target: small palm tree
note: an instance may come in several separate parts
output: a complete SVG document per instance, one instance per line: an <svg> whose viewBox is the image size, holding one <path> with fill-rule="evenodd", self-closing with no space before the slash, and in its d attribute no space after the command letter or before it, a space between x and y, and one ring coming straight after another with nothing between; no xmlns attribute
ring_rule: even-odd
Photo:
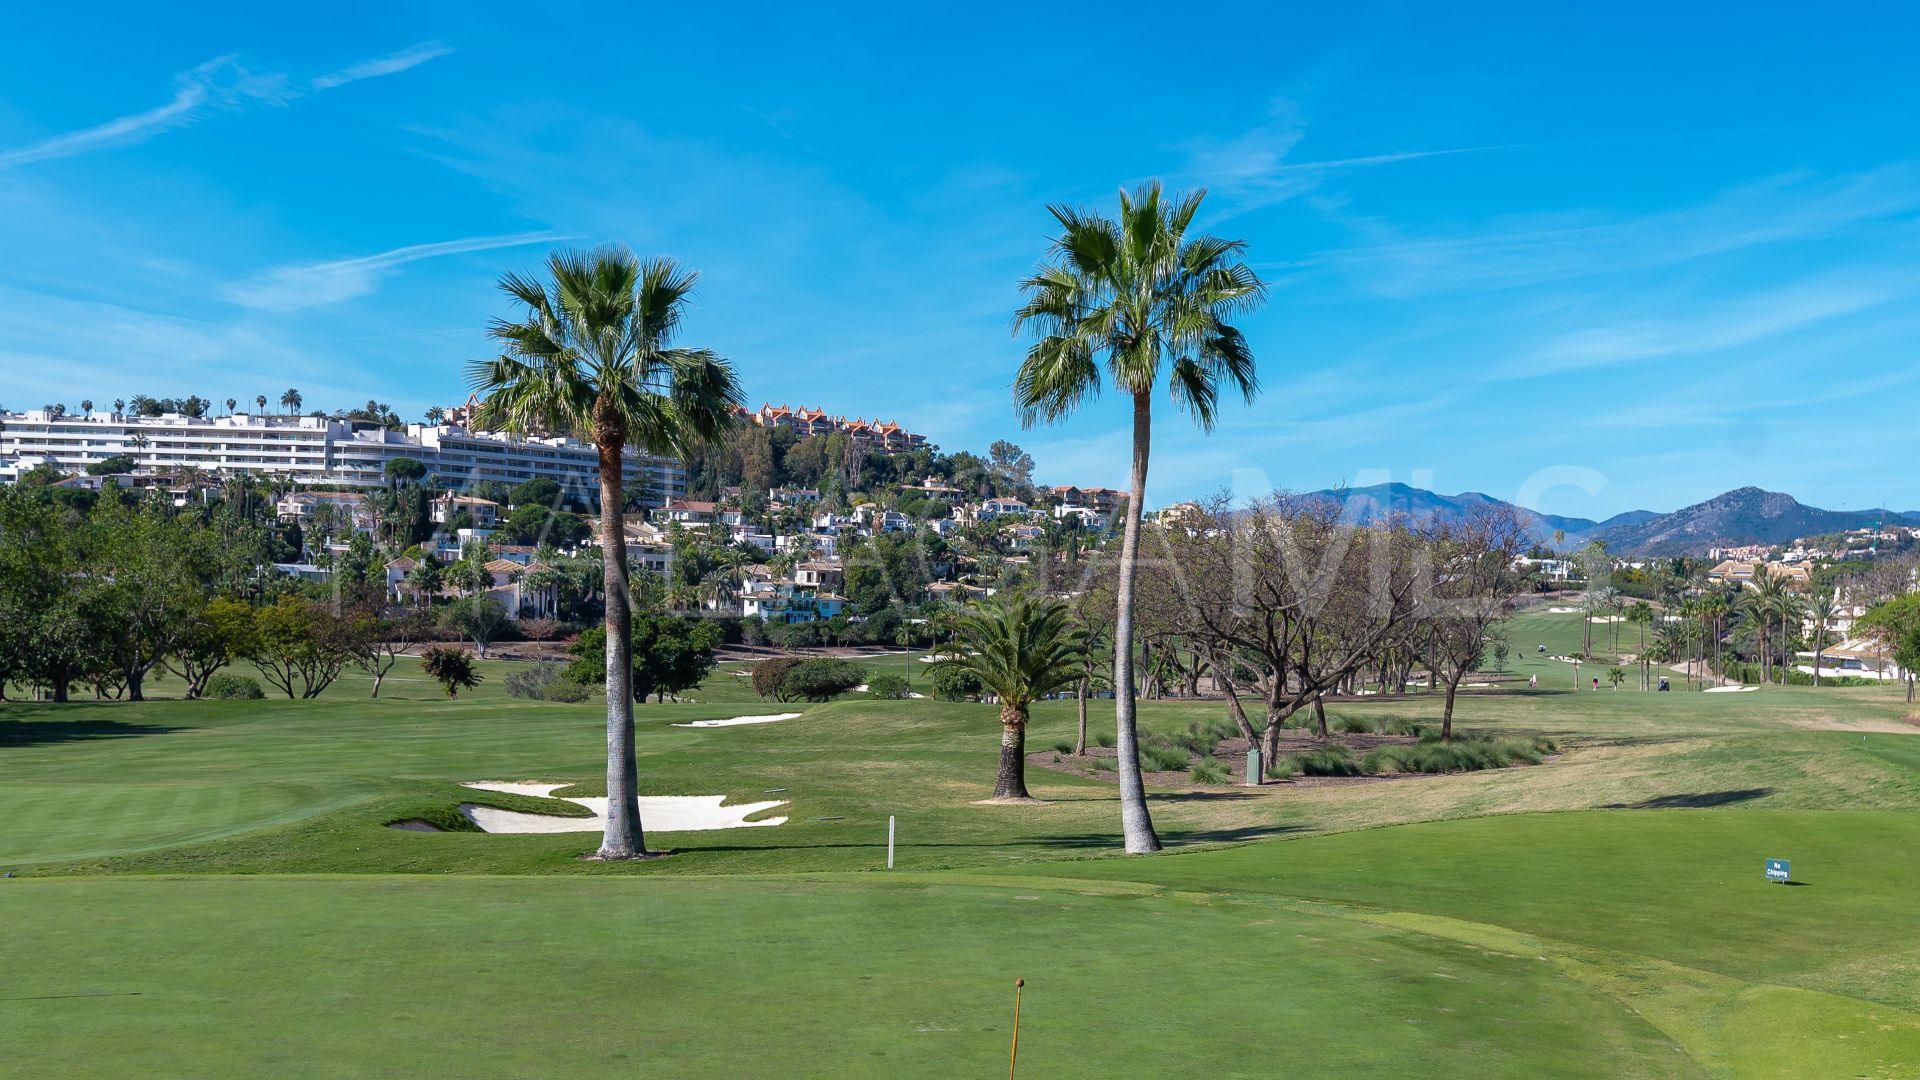
<svg viewBox="0 0 1920 1080"><path fill-rule="evenodd" d="M1057 601L1019 597L1008 603L988 599L964 609L954 617L955 646L935 666L972 674L999 702L1001 727L1000 757L993 797L997 799L1029 799L1024 780L1026 728L1031 704L1083 678L1079 641L1069 624L1069 610Z"/></svg>
<svg viewBox="0 0 1920 1080"><path fill-rule="evenodd" d="M1816 687L1821 686L1821 666L1829 629L1839 614L1840 608L1835 592L1829 588L1815 594L1809 608L1810 614L1815 624L1814 643L1814 665L1813 682Z"/></svg>
<svg viewBox="0 0 1920 1080"><path fill-rule="evenodd" d="M234 414L238 401L234 398L230 397L225 400L224 404L228 415L230 416Z"/></svg>
<svg viewBox="0 0 1920 1080"><path fill-rule="evenodd" d="M641 259L625 249L609 247L590 252L560 251L548 257L546 282L509 273L499 286L521 309L519 320L496 320L490 331L502 355L471 365L471 387L481 396L477 428L581 433L597 446L604 579L608 721L608 818L599 859L644 858L644 835L638 815L630 650L631 602L625 553L625 460L627 447L682 456L723 441L742 399L732 366L709 350L670 347L698 275L665 258Z"/></svg>
<svg viewBox="0 0 1920 1080"><path fill-rule="evenodd" d="M1254 359L1242 332L1229 321L1257 307L1266 294L1264 284L1243 260L1245 242L1188 233L1205 193L1199 190L1166 200L1157 180L1122 195L1117 219L1061 205L1048 208L1062 230L1051 246L1048 261L1022 284L1027 299L1014 319L1015 330L1030 326L1037 336L1014 380L1015 405L1024 424L1058 421L1098 394L1106 382L1130 399L1132 416L1131 480L1116 587L1115 661L1116 741L1125 847L1130 854L1160 850L1148 810L1140 772L1135 719L1133 593L1151 442L1152 399L1165 373L1169 395L1204 431L1213 428L1222 391L1251 400L1258 390Z"/></svg>
<svg viewBox="0 0 1920 1080"><path fill-rule="evenodd" d="M260 413L264 413L268 403L268 399L266 395L262 394L256 396L255 400L257 409Z"/></svg>
<svg viewBox="0 0 1920 1080"><path fill-rule="evenodd" d="M116 399L114 402L114 414L117 416L123 412L125 407L125 399Z"/></svg>
<svg viewBox="0 0 1920 1080"><path fill-rule="evenodd" d="M288 388L280 397L280 403L290 416L298 412L303 402L303 397L297 389Z"/></svg>

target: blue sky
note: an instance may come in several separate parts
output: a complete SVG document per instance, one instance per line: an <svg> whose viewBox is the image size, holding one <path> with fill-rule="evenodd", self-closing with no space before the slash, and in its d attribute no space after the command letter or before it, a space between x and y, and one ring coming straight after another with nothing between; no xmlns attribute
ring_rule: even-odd
<svg viewBox="0 0 1920 1080"><path fill-rule="evenodd" d="M1248 241L1273 297L1247 324L1266 387L1256 407L1229 409L1210 438L1167 409L1158 421L1151 502L1214 491L1401 480L1450 492L1471 488L1568 515L1671 508L1750 483L1825 506L1920 508L1912 467L1920 298L1920 80L1911 61L1915 9L1763 5L1676 15L1673 5L1559 11L1557 5L1103 5L1098 12L731 5L719 13L638 4L579 24L513 6L333 5L313 10L105 5L12 11L0 65L0 404L16 408L145 394L249 398L298 386L312 407L384 400L408 415L463 399L461 363L483 352L500 272L531 269L553 244L617 241L679 258L705 274L686 338L732 357L752 398L900 420L953 450L1011 436L1035 453L1044 482L1124 485L1128 425L1111 395L1066 425L1020 433L1006 388L1023 346L1008 331L1019 279L1045 250L1050 201L1112 206L1116 187L1148 177L1209 189L1205 226Z"/></svg>

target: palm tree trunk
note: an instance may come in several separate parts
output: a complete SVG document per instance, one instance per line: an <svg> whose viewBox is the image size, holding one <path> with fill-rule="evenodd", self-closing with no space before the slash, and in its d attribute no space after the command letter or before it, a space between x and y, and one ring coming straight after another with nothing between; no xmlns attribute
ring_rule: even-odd
<svg viewBox="0 0 1920 1080"><path fill-rule="evenodd" d="M1146 802L1138 752L1134 678L1133 588L1138 559L1139 539L1151 440L1150 394L1143 392L1133 395L1133 450L1129 503L1127 507L1117 584L1114 684L1116 699L1116 750L1125 851L1130 854L1153 853L1161 849Z"/></svg>
<svg viewBox="0 0 1920 1080"><path fill-rule="evenodd" d="M1027 718L1024 708L1004 703L1000 711L1002 726L1000 758L993 797L997 799L1031 799L1024 783L1025 741Z"/></svg>
<svg viewBox="0 0 1920 1080"><path fill-rule="evenodd" d="M631 651L631 616L624 543L623 440L618 428L596 417L605 593L607 724L607 825L596 858L608 860L636 859L647 854L637 804L637 770L633 708Z"/></svg>

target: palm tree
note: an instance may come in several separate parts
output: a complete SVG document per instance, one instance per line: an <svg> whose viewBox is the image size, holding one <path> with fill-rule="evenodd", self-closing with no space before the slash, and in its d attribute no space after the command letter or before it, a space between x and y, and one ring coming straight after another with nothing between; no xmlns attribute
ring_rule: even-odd
<svg viewBox="0 0 1920 1080"><path fill-rule="evenodd" d="M229 416L234 414L238 402L236 398L228 397L224 403L225 407Z"/></svg>
<svg viewBox="0 0 1920 1080"><path fill-rule="evenodd" d="M264 414L266 408L268 403L268 399L266 395L262 394L256 396L255 400L258 412Z"/></svg>
<svg viewBox="0 0 1920 1080"><path fill-rule="evenodd" d="M114 402L114 413L116 417L122 413L125 407L125 399L116 399Z"/></svg>
<svg viewBox="0 0 1920 1080"><path fill-rule="evenodd" d="M1808 615L1808 604L1795 592L1783 587L1774 601L1773 613L1778 621L1780 634L1778 647L1780 659L1777 669L1780 685L1787 685L1793 661L1794 627L1804 625Z"/></svg>
<svg viewBox="0 0 1920 1080"><path fill-rule="evenodd" d="M1653 608L1646 601L1637 601L1626 610L1626 619L1640 628L1640 643L1639 658L1642 671L1642 691L1651 689L1650 665L1647 656L1647 629L1654 616Z"/></svg>
<svg viewBox="0 0 1920 1080"><path fill-rule="evenodd" d="M303 397L297 389L290 388L281 395L279 404L285 408L290 416L296 414L303 402Z"/></svg>
<svg viewBox="0 0 1920 1080"><path fill-rule="evenodd" d="M1740 606L1758 621L1762 682L1770 682L1773 663L1771 628L1773 617L1780 612L1786 590L1784 577L1775 575L1765 569L1765 564L1757 564L1752 580L1753 590L1742 597Z"/></svg>
<svg viewBox="0 0 1920 1080"><path fill-rule="evenodd" d="M1814 662L1813 685L1818 688L1821 684L1821 665L1829 628L1841 611L1835 592L1830 589L1823 589L1814 595L1810 608L1810 614L1815 623L1814 643Z"/></svg>
<svg viewBox="0 0 1920 1080"><path fill-rule="evenodd" d="M1116 743L1126 852L1147 853L1159 850L1140 775L1135 719L1133 592L1151 442L1151 403L1164 369L1171 398L1206 431L1213 426L1222 389L1251 401L1258 390L1254 359L1242 332L1227 321L1258 306L1266 287L1242 260L1245 242L1187 233L1205 193L1199 190L1166 201L1157 180L1121 196L1118 219L1059 205L1048 208L1061 227L1044 264L1022 284L1027 299L1015 317L1015 331L1031 326L1037 336L1015 378L1014 399L1024 425L1060 420L1097 395L1108 379L1132 404L1132 466L1116 592L1115 657Z"/></svg>
<svg viewBox="0 0 1920 1080"><path fill-rule="evenodd" d="M1001 728L1000 755L993 795L995 799L1030 799L1024 780L1026 728L1032 703L1080 680L1083 675L1078 637L1069 624L1069 609L1057 601L1020 596L1008 603L986 599L963 610L954 618L955 646L934 666L971 674L999 701Z"/></svg>
<svg viewBox="0 0 1920 1080"><path fill-rule="evenodd" d="M436 559L429 554L423 554L414 567L407 575L406 581L418 601L424 604L428 603L441 587L443 579L442 568Z"/></svg>
<svg viewBox="0 0 1920 1080"><path fill-rule="evenodd" d="M482 396L477 427L515 431L580 432L597 445L604 580L608 722L608 820L598 859L634 859L647 855L638 814L630 649L631 609L625 553L623 465L627 446L681 456L721 441L743 404L732 366L709 350L669 347L698 276L666 258L640 259L623 248L556 252L548 258L546 283L509 273L499 287L524 310L519 321L495 320L490 332L502 349L500 357L471 364L471 385Z"/></svg>
<svg viewBox="0 0 1920 1080"><path fill-rule="evenodd" d="M89 415L93 412L93 402L89 399L83 399L80 403L81 413Z"/></svg>

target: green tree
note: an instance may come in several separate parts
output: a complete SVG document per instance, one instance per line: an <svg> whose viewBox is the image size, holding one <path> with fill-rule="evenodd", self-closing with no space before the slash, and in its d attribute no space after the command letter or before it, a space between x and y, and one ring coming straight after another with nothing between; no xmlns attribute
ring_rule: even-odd
<svg viewBox="0 0 1920 1080"><path fill-rule="evenodd" d="M629 595L625 554L623 473L627 447L685 456L696 447L718 445L731 428L742 398L731 365L711 351L671 346L698 275L665 258L641 260L623 249L605 248L591 252L558 251L548 259L546 283L510 273L499 287L523 309L518 320L497 320L490 329L502 355L473 365L471 383L481 395L480 426L513 431L540 430L588 433L598 450L605 605L605 675L608 692L608 821L598 859L632 859L647 854L637 808L638 781L633 739Z"/></svg>
<svg viewBox="0 0 1920 1080"><path fill-rule="evenodd" d="M426 475L427 471L425 464L409 457L398 457L388 460L382 468L388 485L395 486L420 482Z"/></svg>
<svg viewBox="0 0 1920 1080"><path fill-rule="evenodd" d="M1245 243L1188 232L1205 193L1198 191L1166 200L1156 180L1122 196L1117 219L1061 205L1048 208L1062 230L1051 246L1049 260L1022 284L1027 297L1016 317L1016 329L1031 328L1037 336L1015 378L1014 399L1024 424L1058 421L1098 394L1106 381L1131 400L1132 465L1116 590L1115 659L1116 736L1125 845L1129 853L1151 853L1161 847L1152 825L1140 772L1135 718L1133 592L1151 442L1151 402L1164 372L1172 399L1206 431L1213 426L1223 390L1251 401L1258 389L1254 358L1242 332L1229 321L1257 306L1265 296L1264 284L1244 261Z"/></svg>
<svg viewBox="0 0 1920 1080"><path fill-rule="evenodd" d="M472 689L483 681L483 676L475 670L473 657L465 650L454 646L435 645L423 650L421 657L421 665L425 674L441 683L448 698L454 698L460 688Z"/></svg>
<svg viewBox="0 0 1920 1080"><path fill-rule="evenodd" d="M450 603L441 614L442 625L452 631L468 638L474 643L479 658L485 658L487 648L506 628L510 621L506 612L498 601L483 592Z"/></svg>
<svg viewBox="0 0 1920 1080"><path fill-rule="evenodd" d="M858 665L848 661L830 657L815 657L802 660L788 671L782 680L780 689L782 700L804 700L815 703L822 703L855 689L866 681L865 671Z"/></svg>
<svg viewBox="0 0 1920 1080"><path fill-rule="evenodd" d="M1913 702L1915 695L1915 673L1920 671L1920 593L1909 592L1876 605L1867 611L1855 624L1859 632L1885 643L1891 650L1896 663L1905 673L1907 702Z"/></svg>
<svg viewBox="0 0 1920 1080"><path fill-rule="evenodd" d="M998 699L1001 728L1000 753L993 798L1030 799L1024 782L1025 738L1031 704L1084 678L1078 637L1071 626L1069 609L1057 601L1019 597L1011 601L986 600L962 610L954 619L955 645L935 665L936 670L958 672L971 676Z"/></svg>
<svg viewBox="0 0 1920 1080"><path fill-rule="evenodd" d="M187 683L187 697L196 698L202 695L210 678L229 663L248 654L253 648L253 609L245 603L225 597L214 597L188 621L175 641L167 662L168 669Z"/></svg>
<svg viewBox="0 0 1920 1080"><path fill-rule="evenodd" d="M717 663L715 652L724 638L720 629L712 623L681 618L660 611L636 611L631 620L632 691L637 702L695 689L710 675ZM585 684L604 683L605 629L596 626L584 632L568 652L578 658L567 667L566 677Z"/></svg>
<svg viewBox="0 0 1920 1080"><path fill-rule="evenodd" d="M303 403L303 397L299 390L290 388L280 396L279 402L287 411L287 415L293 415L297 413Z"/></svg>
<svg viewBox="0 0 1920 1080"><path fill-rule="evenodd" d="M352 626L321 604L291 594L256 612L249 654L269 682L291 698L311 699L318 696L335 681L356 653Z"/></svg>

